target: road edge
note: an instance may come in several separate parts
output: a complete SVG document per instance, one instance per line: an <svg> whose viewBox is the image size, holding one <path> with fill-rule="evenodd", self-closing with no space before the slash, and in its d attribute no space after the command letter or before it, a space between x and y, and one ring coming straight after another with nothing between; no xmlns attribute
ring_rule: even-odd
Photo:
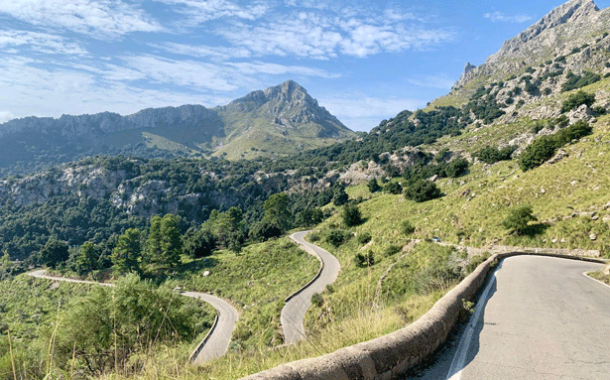
<svg viewBox="0 0 610 380"><path fill-rule="evenodd" d="M469 275L433 305L429 311L409 326L378 338L341 349L319 357L292 362L242 378L242 380L294 380L326 378L331 379L361 379L365 380L390 379L404 373L409 369L419 364L436 351L446 340L457 323L464 301L473 299L485 282L490 271L506 258L517 256L539 256L592 262L606 264L602 259L541 252L507 252L494 254L479 266Z"/></svg>
<svg viewBox="0 0 610 380"><path fill-rule="evenodd" d="M307 248L293 238L293 234L289 235L289 239L296 243L300 249L304 251L308 254L317 258L321 265L316 275L305 285L290 295L285 299L285 303L289 302L292 299L298 295L306 289L320 277L323 271L325 266L324 262L321 258L315 251L310 252L306 249L303 248Z"/></svg>

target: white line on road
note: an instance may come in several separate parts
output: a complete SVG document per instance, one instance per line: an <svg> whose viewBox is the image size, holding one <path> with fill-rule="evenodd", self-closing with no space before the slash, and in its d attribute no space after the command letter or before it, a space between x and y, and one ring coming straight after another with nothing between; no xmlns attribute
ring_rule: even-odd
<svg viewBox="0 0 610 380"><path fill-rule="evenodd" d="M489 293L496 280L496 273L502 268L502 261L493 273L486 287L479 300L472 316L461 339L447 375L447 380L461 380L463 370L472 338L486 304Z"/></svg>

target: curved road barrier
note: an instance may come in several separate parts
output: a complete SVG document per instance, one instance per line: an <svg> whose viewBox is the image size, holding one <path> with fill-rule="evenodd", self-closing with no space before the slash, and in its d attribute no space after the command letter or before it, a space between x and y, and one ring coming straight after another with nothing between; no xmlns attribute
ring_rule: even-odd
<svg viewBox="0 0 610 380"><path fill-rule="evenodd" d="M191 355L189 359L194 365L198 365L210 360L223 356L230 344L232 334L239 316L237 310L227 302L221 299L208 294L195 292L181 292L183 296L200 299L212 305L217 311L215 322L206 336ZM88 284L113 287L113 284L103 283L50 276L46 275L44 269L28 273L29 276L44 279L81 284Z"/></svg>
<svg viewBox="0 0 610 380"><path fill-rule="evenodd" d="M312 231L302 231L290 235L290 238L309 254L318 258L321 263L321 267L318 273L309 283L287 298L286 303L281 313L281 323L284 333L286 345L293 344L299 340L305 338L305 334L303 322L307 310L311 304L311 298L313 294L323 292L328 284L333 283L338 276L341 267L339 262L331 253L304 240L304 236Z"/></svg>
<svg viewBox="0 0 610 380"><path fill-rule="evenodd" d="M245 380L265 380L276 379L287 380L324 379L339 380L360 379L364 380L391 379L420 363L439 348L446 340L458 320L460 313L464 310L463 305L464 300L472 300L485 281L490 269L499 264L503 259L514 256L530 255L535 256L546 256L579 260L597 263L605 263L601 260L555 254L510 252L494 255L480 265L467 277L438 301L434 305L427 313L409 326L384 336L352 346L344 348L320 357L297 361L246 377Z"/></svg>

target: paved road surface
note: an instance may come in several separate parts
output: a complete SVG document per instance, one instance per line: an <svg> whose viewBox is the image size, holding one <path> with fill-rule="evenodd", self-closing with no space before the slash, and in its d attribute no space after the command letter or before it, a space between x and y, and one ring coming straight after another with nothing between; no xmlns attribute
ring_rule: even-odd
<svg viewBox="0 0 610 380"><path fill-rule="evenodd" d="M305 337L303 322L306 312L311 304L311 298L314 293L320 293L325 290L326 286L334 282L338 276L341 267L339 262L331 253L304 240L304 236L311 231L303 231L289 235L299 246L308 253L318 257L323 262L323 268L319 278L310 284L297 295L287 302L281 312L281 323L283 328L285 339L285 344L290 345Z"/></svg>
<svg viewBox="0 0 610 380"><path fill-rule="evenodd" d="M184 292L180 294L188 297L200 299L210 304L216 309L218 317L218 321L213 331L210 332L206 339L203 347L193 359L193 364L197 365L205 362L209 360L223 356L230 344L232 333L235 327L239 314L235 308L223 300L208 294L193 292ZM89 281L76 280L67 278L54 277L46 275L44 269L28 273L32 277L48 279L50 280L84 284L92 284L113 287L113 284L100 283Z"/></svg>
<svg viewBox="0 0 610 380"><path fill-rule="evenodd" d="M488 292L483 294L477 306L480 311L477 318L476 310L467 326L463 326L440 353L427 364L413 371L402 379L444 379L459 380L482 379L506 380L521 379L529 380L590 379L610 379L610 288L585 277L582 272L600 269L603 265L578 261L543 257L519 256L505 260L485 288Z"/></svg>

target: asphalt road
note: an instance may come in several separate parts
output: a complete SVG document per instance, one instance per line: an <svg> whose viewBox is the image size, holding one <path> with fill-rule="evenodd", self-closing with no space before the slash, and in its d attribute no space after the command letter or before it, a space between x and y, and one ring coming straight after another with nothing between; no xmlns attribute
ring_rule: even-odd
<svg viewBox="0 0 610 380"><path fill-rule="evenodd" d="M213 331L210 332L204 341L204 345L194 357L192 363L197 365L224 355L228 348L230 343L232 334L239 316L237 310L225 301L221 299L208 294L195 292L181 292L183 296L200 299L210 304L216 309L218 317L218 321ZM85 284L92 284L113 287L113 284L100 283L73 279L49 276L45 274L45 269L27 273L33 277L65 282Z"/></svg>
<svg viewBox="0 0 610 380"><path fill-rule="evenodd" d="M292 344L306 337L303 322L307 310L311 304L311 298L314 293L320 293L324 291L327 285L333 283L338 276L341 267L339 261L331 254L325 250L304 240L304 236L312 231L303 231L294 233L289 237L298 244L306 252L319 258L323 266L322 272L318 278L307 286L299 293L286 303L281 313L281 323L284 333L286 346Z"/></svg>
<svg viewBox="0 0 610 380"><path fill-rule="evenodd" d="M592 379L610 379L610 288L583 276L584 272L600 269L603 265L578 261L543 257L519 256L504 260L487 285L468 324L460 327L441 351L427 363L413 370L401 379L442 379L459 380L482 379L504 380L523 379L527 380Z"/></svg>

